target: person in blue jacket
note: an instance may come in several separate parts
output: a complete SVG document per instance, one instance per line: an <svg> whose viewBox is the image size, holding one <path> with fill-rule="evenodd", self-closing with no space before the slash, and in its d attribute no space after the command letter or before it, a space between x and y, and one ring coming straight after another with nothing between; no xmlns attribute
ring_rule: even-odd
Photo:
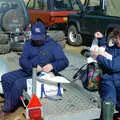
<svg viewBox="0 0 120 120"><path fill-rule="evenodd" d="M107 42L105 38L104 38L102 33L98 32L95 33L95 37L98 38L99 44L101 46L105 47L105 51L112 55L112 59L108 59L106 56L105 52L103 52L93 51L93 54L98 62L102 66L104 74L102 77L100 89L100 93L102 101L102 114L101 119L106 120L112 120L114 109L116 106L116 109L120 111L120 27L118 26L119 27L115 27L112 32L112 41L109 41L109 45ZM111 119L110 117L111 115ZM110 116L107 116L108 115Z"/></svg>
<svg viewBox="0 0 120 120"><path fill-rule="evenodd" d="M45 26L40 22L38 22L32 26L32 30L31 31L32 35L31 36L31 40L25 41L25 42L21 57L19 59L19 63L21 67L21 69L15 71L9 72L3 75L1 79L2 79L2 85L4 93L5 99L5 101L0 112L0 117L6 115L6 113L14 111L17 108L21 105L20 95L21 97L24 88L25 90L27 87L26 83L26 79L31 77L32 75L32 68L33 66L37 66L37 73L42 72L40 71L48 72L46 73L53 71L51 72L57 73L67 67L69 63L63 51L61 46L55 41L53 39L46 35L46 31Z"/></svg>

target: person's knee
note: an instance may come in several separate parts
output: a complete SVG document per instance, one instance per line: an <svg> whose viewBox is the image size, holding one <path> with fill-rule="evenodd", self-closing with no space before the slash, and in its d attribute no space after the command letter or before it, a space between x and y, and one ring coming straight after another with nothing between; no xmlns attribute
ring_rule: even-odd
<svg viewBox="0 0 120 120"><path fill-rule="evenodd" d="M9 72L7 73L6 73L1 76L1 81L4 82L12 83L18 78L15 73L16 72Z"/></svg>
<svg viewBox="0 0 120 120"><path fill-rule="evenodd" d="M26 89L27 85L26 84L26 79L25 81L23 77L22 79L17 80L14 84L14 88L18 89L16 90L21 90ZM20 81L21 81L21 82L20 83Z"/></svg>
<svg viewBox="0 0 120 120"><path fill-rule="evenodd" d="M1 81L4 81L8 79L9 78L9 74L7 73L5 73L5 74L1 76Z"/></svg>

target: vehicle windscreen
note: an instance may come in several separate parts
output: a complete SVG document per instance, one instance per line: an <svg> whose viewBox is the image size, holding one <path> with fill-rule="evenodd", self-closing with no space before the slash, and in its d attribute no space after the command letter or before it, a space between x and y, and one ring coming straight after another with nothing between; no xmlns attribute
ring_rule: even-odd
<svg viewBox="0 0 120 120"><path fill-rule="evenodd" d="M80 0L54 0L54 4L53 7L54 5L54 10L59 10L57 11L62 10L70 10L68 11L73 10L80 10L81 5L80 7L81 3Z"/></svg>
<svg viewBox="0 0 120 120"><path fill-rule="evenodd" d="M114 16L119 16L120 18L120 0L107 0L106 4L106 8L107 12L106 10L107 14L107 15Z"/></svg>

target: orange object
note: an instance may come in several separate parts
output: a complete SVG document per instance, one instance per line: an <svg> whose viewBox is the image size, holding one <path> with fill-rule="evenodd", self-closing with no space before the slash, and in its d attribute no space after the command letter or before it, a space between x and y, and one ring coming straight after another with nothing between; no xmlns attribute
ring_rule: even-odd
<svg viewBox="0 0 120 120"><path fill-rule="evenodd" d="M93 86L93 82L91 81L89 84L90 88L91 87Z"/></svg>
<svg viewBox="0 0 120 120"><path fill-rule="evenodd" d="M34 94L31 99L28 105L27 104L27 108L39 107L43 106L42 105L36 95Z"/></svg>
<svg viewBox="0 0 120 120"><path fill-rule="evenodd" d="M27 117L28 119L31 120L43 120L41 116L41 109L40 109L42 105L36 95L34 94L31 99L29 103L26 108L27 113L26 111Z"/></svg>

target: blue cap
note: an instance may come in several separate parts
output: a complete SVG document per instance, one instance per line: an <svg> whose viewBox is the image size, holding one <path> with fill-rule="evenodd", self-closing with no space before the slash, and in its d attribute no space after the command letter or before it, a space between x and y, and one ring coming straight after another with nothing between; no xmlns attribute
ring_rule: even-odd
<svg viewBox="0 0 120 120"><path fill-rule="evenodd" d="M32 26L31 32L32 34L31 35L31 39L34 40L44 40L46 31L45 26L44 27L43 23L39 22L37 23L36 24Z"/></svg>

